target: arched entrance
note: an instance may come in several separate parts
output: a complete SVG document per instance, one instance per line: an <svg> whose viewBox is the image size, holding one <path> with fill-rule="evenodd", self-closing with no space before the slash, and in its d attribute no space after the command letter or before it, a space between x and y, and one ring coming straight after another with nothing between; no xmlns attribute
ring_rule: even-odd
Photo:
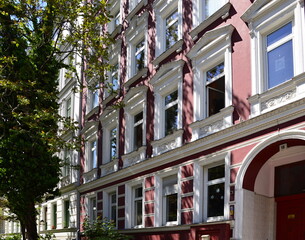
<svg viewBox="0 0 305 240"><path fill-rule="evenodd" d="M268 139L256 146L247 156L238 174L236 188L239 196L237 199L237 209L243 210L237 217L237 235L244 239L274 239L278 240L287 239L305 239L305 191L305 152L305 140L304 131L297 132L297 134L292 132L278 135Z"/></svg>

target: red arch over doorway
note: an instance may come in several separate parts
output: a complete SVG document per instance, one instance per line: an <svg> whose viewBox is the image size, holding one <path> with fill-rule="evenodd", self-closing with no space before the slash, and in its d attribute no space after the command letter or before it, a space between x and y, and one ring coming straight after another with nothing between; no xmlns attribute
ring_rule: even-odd
<svg viewBox="0 0 305 240"><path fill-rule="evenodd" d="M279 152L279 146L282 144L287 144L287 147L300 146L305 146L305 142L304 140L296 139L287 139L285 140L281 140L276 142L269 145L256 155L251 162L248 167L245 174L243 182L243 188L252 191L254 191L254 187L256 178L258 173L261 168L272 156L278 152Z"/></svg>

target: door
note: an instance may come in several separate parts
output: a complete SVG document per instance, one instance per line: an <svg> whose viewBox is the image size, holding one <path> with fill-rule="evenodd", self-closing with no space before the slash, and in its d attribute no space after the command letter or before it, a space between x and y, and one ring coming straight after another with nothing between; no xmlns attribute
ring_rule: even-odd
<svg viewBox="0 0 305 240"><path fill-rule="evenodd" d="M305 194L298 194L290 196L280 197L276 199L277 205L277 223L276 240L305 240Z"/></svg>

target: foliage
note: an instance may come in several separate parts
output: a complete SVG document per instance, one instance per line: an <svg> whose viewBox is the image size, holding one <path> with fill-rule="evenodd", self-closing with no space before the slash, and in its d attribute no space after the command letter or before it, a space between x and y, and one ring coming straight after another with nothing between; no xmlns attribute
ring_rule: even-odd
<svg viewBox="0 0 305 240"><path fill-rule="evenodd" d="M90 221L87 217L83 225L84 232L83 230L83 235L89 239L90 240L129 240L130 238L131 237L122 234L117 231L113 222L105 218L103 219L98 219L92 223L90 223Z"/></svg>
<svg viewBox="0 0 305 240"><path fill-rule="evenodd" d="M83 89L82 73L102 83L104 79L104 73L109 67L107 63L107 47L112 42L101 26L109 21L109 16L106 10L106 0L97 1L91 4L86 4L81 0L0 0L0 195L8 200L7 206L20 222L23 233L26 231L30 240L36 240L38 237L37 233L35 204L39 203L47 195L58 195L57 185L61 172L62 161L55 154L63 148L72 148L77 146L74 141L68 143L60 137L67 131L73 134L77 126L69 119L62 118L59 114L58 95L58 84L59 70L63 68L67 70L66 78L76 78L80 84L78 88ZM63 129L58 128L58 122L62 122ZM79 70L84 66L85 72Z"/></svg>
<svg viewBox="0 0 305 240"><path fill-rule="evenodd" d="M9 235L4 235L0 236L0 240L21 240L21 235L19 234L11 234Z"/></svg>
<svg viewBox="0 0 305 240"><path fill-rule="evenodd" d="M50 233L46 233L45 235L41 235L39 236L39 240L51 240L55 239L55 235L53 233L53 235Z"/></svg>

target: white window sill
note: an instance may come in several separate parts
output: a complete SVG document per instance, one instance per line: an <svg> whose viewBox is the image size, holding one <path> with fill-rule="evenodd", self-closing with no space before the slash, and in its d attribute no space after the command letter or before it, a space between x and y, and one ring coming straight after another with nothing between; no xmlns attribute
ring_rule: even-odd
<svg viewBox="0 0 305 240"><path fill-rule="evenodd" d="M181 39L178 41L172 46L168 49L153 60L153 65L157 68L158 68L160 63L168 57L175 52L178 53L180 53L182 50L183 43L183 39Z"/></svg>
<svg viewBox="0 0 305 240"><path fill-rule="evenodd" d="M115 159L107 163L102 165L101 167L100 165L101 172L101 176L105 176L114 172L118 171L118 159Z"/></svg>
<svg viewBox="0 0 305 240"><path fill-rule="evenodd" d="M120 24L117 26L116 27L110 34L110 37L113 38L114 38L121 32L122 28L122 24Z"/></svg>
<svg viewBox="0 0 305 240"><path fill-rule="evenodd" d="M125 168L133 165L142 161L146 159L146 146L142 146L137 150L130 153L126 154L122 156L123 164L123 168Z"/></svg>
<svg viewBox="0 0 305 240"><path fill-rule="evenodd" d="M174 133L167 136L161 139L153 141L151 144L153 148L153 156L157 156L161 154L179 147L182 146L182 137L183 131L181 128L180 130L176 130Z"/></svg>
<svg viewBox="0 0 305 240"><path fill-rule="evenodd" d="M129 88L130 86L131 85L138 80L138 79L147 77L148 68L146 67L145 67L142 69L136 74L132 77L127 80L124 85L125 88Z"/></svg>
<svg viewBox="0 0 305 240"><path fill-rule="evenodd" d="M194 141L198 139L209 135L219 131L228 127L232 125L232 116L234 109L233 105L225 108L223 108L220 112L205 119L201 120L195 122L190 125L191 128L193 133L192 136L192 141Z"/></svg>
<svg viewBox="0 0 305 240"><path fill-rule="evenodd" d="M223 19L227 18L229 15L229 11L231 7L231 3L229 2L224 5L218 10L209 17L208 18L204 20L190 32L191 37L195 40L197 39L197 35L206 28L214 22L221 17Z"/></svg>
<svg viewBox="0 0 305 240"><path fill-rule="evenodd" d="M143 7L147 5L147 0L143 0L141 1L137 4L138 5L134 7L129 13L127 17L127 21L130 21L139 10Z"/></svg>
<svg viewBox="0 0 305 240"><path fill-rule="evenodd" d="M270 111L298 100L305 97L305 73L303 73L279 85L260 94L253 95L248 99L251 106L251 118Z"/></svg>
<svg viewBox="0 0 305 240"><path fill-rule="evenodd" d="M88 183L97 179L97 176L98 170L99 169L95 168L91 170L87 172L86 172L83 174L84 184Z"/></svg>
<svg viewBox="0 0 305 240"><path fill-rule="evenodd" d="M98 111L99 107L97 106L95 107L88 112L85 117L86 121L87 120L93 116L94 115L98 113Z"/></svg>

